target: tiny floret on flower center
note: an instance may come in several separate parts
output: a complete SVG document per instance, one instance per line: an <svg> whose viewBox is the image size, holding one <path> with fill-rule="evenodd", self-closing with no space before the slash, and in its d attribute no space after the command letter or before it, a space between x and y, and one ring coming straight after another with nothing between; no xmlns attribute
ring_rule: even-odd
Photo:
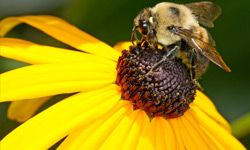
<svg viewBox="0 0 250 150"><path fill-rule="evenodd" d="M151 48L146 44L141 45L139 44L136 46L131 46L129 50L123 50L118 62L117 67L117 75L116 82L121 88L121 95L124 100L128 100L132 102L134 109L141 109L145 111L150 118L157 116L161 116L167 118L173 118L178 117L183 115L185 111L189 109L189 104L194 100L195 94L197 87L191 78L189 72L187 68L180 59L174 57L170 57L165 60L161 63L158 62L164 57L164 52L161 50Z"/></svg>

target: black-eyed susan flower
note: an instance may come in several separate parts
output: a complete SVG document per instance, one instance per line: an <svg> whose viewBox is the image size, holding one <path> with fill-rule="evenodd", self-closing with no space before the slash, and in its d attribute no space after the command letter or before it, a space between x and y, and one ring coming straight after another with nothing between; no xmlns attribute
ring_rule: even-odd
<svg viewBox="0 0 250 150"><path fill-rule="evenodd" d="M6 72L1 74L1 91L0 98L1 102L8 101L14 101L9 111L9 116L18 120L25 120L31 116L38 107L52 96L64 93L77 93L68 97L29 119L11 132L1 140L1 149L46 149L63 139L58 149L172 149L227 149L237 150L246 149L230 134L230 127L226 120L218 113L214 105L202 92L198 91L186 74L185 68L176 60L169 60L157 67L152 73L148 71L156 59L162 56L158 53L154 53L146 47L132 47L129 52L124 50L121 54L121 49L128 49L127 44L120 43L115 48L111 47L62 20L51 16L24 16L20 17L11 17L0 21L0 35L3 36L14 27L21 23L25 23L38 29L58 40L78 50L76 51L37 44L19 39L9 38L0 38L1 56L25 62L31 65ZM21 119L18 115L19 107L27 104L27 116ZM32 108L32 102L37 106Z"/></svg>

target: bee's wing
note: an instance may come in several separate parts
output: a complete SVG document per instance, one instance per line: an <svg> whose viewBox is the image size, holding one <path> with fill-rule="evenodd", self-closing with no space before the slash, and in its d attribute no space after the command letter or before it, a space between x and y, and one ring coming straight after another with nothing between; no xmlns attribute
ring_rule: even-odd
<svg viewBox="0 0 250 150"><path fill-rule="evenodd" d="M177 28L178 31L175 33L177 34L183 39L192 47L199 51L200 53L206 57L211 61L223 69L228 72L231 72L231 70L226 64L223 60L221 56L214 47L213 47L209 44L199 39L198 36L193 35L192 32L186 29Z"/></svg>
<svg viewBox="0 0 250 150"><path fill-rule="evenodd" d="M221 10L220 6L217 5L211 2L207 1L202 1L204 2L197 2L185 4L185 6L186 6L191 9L192 13L196 16L200 24L204 26L212 28L213 27L214 27L213 21L217 19L220 15L221 14Z"/></svg>
<svg viewBox="0 0 250 150"><path fill-rule="evenodd" d="M228 72L231 72L231 70L226 64L223 60L221 56L214 47L210 46L209 44L202 41L198 39L192 38L194 39L191 39L194 44L195 46L196 44L196 48L198 48L201 53L205 56L211 61L223 69Z"/></svg>

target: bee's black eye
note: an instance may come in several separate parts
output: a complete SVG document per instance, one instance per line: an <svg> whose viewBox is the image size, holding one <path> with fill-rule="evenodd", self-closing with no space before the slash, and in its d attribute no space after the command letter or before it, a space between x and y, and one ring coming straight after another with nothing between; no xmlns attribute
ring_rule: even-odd
<svg viewBox="0 0 250 150"><path fill-rule="evenodd" d="M149 25L145 22L142 23L142 28L147 28L148 26Z"/></svg>
<svg viewBox="0 0 250 150"><path fill-rule="evenodd" d="M146 20L139 20L139 30L142 34L147 35L148 34L149 22Z"/></svg>

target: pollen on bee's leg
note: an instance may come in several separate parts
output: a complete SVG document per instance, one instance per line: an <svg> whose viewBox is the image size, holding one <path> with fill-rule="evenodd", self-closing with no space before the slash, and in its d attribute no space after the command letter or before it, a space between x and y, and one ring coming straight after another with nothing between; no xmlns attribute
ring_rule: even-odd
<svg viewBox="0 0 250 150"><path fill-rule="evenodd" d="M147 113L149 117L162 116L166 118L173 118L178 117L183 115L185 111L189 109L189 104L194 100L195 94L197 87L191 78L188 72L188 68L178 58L170 57L172 58L167 58L156 67L154 66L164 57L164 52L159 50L150 48L147 44L142 45L131 46L129 50L122 51L122 55L119 59L117 65L117 75L116 82L121 88L121 95L124 100L128 100L132 102L134 109L142 109Z"/></svg>

